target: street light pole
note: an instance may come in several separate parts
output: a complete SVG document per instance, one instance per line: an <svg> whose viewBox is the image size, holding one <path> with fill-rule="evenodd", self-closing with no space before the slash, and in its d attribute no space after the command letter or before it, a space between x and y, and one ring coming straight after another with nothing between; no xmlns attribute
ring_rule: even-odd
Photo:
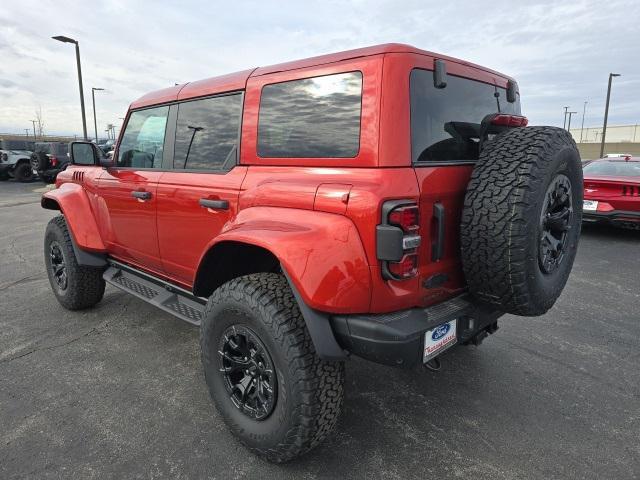
<svg viewBox="0 0 640 480"><path fill-rule="evenodd" d="M581 128L580 143L582 143L583 138L584 122L586 109L587 101L584 102L583 111Z"/></svg>
<svg viewBox="0 0 640 480"><path fill-rule="evenodd" d="M563 129L566 129L566 125L567 115L568 108L570 108L569 106L565 106L564 109L564 116Z"/></svg>
<svg viewBox="0 0 640 480"><path fill-rule="evenodd" d="M609 73L607 94L606 98L606 102L604 120L601 141L600 158L604 158L604 152L606 131L608 119L608 114L612 82L612 78L620 76L620 74Z"/></svg>
<svg viewBox="0 0 640 480"><path fill-rule="evenodd" d="M79 43L75 40L65 36L54 36L53 39L65 43L73 43L75 46L78 78L80 95L81 108L84 140L87 140L87 132L84 99L82 79L81 65L80 58Z"/></svg>
<svg viewBox="0 0 640 480"><path fill-rule="evenodd" d="M573 114L577 114L578 113L574 111L572 112L568 112L568 123L567 130L570 134L571 118Z"/></svg>
<svg viewBox="0 0 640 480"><path fill-rule="evenodd" d="M94 126L95 136L96 142L96 146L98 143L97 124L97 120L95 102L95 91L103 91L104 89L102 88L92 87L92 100L93 106Z"/></svg>

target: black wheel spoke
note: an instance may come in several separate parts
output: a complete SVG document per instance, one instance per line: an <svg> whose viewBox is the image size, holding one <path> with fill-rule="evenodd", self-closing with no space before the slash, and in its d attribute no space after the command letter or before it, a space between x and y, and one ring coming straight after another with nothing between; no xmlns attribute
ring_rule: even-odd
<svg viewBox="0 0 640 480"><path fill-rule="evenodd" d="M254 332L243 326L236 325L227 329L222 336L218 353L220 357L221 365L219 369L232 402L242 412L253 419L262 420L271 414L275 404L276 380L272 361L264 345Z"/></svg>
<svg viewBox="0 0 640 480"><path fill-rule="evenodd" d="M571 186L569 178L561 174L553 179L548 188L541 214L540 226L541 232L539 250L539 265L543 272L547 274L554 272L563 260L569 230L573 213Z"/></svg>

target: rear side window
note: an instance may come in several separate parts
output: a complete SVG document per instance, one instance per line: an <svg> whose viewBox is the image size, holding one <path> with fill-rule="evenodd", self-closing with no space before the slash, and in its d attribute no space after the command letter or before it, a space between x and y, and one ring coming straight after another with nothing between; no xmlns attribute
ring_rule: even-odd
<svg viewBox="0 0 640 480"><path fill-rule="evenodd" d="M348 158L355 157L359 150L361 106L362 102L362 75L359 71L297 80L263 86L262 90L258 126L258 153L259 157L312 158Z"/></svg>
<svg viewBox="0 0 640 480"><path fill-rule="evenodd" d="M473 161L478 159L479 151L479 137L480 123L486 114L496 113L520 114L519 97L513 104L506 101L506 89L452 75L447 75L447 84L445 88L434 88L433 71L415 69L411 72L410 83L412 160L416 162L443 161Z"/></svg>
<svg viewBox="0 0 640 480"><path fill-rule="evenodd" d="M169 106L164 106L135 111L131 113L120 144L118 155L117 165L121 167L148 168L161 168L162 163L164 142Z"/></svg>
<svg viewBox="0 0 640 480"><path fill-rule="evenodd" d="M242 108L242 94L237 94L186 102L179 104L176 131L174 158L174 169L191 169L214 170L228 169L236 163L237 148Z"/></svg>

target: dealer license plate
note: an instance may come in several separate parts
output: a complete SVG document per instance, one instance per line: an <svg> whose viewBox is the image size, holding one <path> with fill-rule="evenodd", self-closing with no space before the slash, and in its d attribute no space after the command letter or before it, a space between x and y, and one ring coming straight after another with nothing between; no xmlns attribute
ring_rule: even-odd
<svg viewBox="0 0 640 480"><path fill-rule="evenodd" d="M583 210L586 211L597 211L598 201L588 200L583 200Z"/></svg>
<svg viewBox="0 0 640 480"><path fill-rule="evenodd" d="M457 320L453 320L440 325L426 332L424 340L423 362L426 362L438 355L451 346L455 345L457 338L456 330Z"/></svg>

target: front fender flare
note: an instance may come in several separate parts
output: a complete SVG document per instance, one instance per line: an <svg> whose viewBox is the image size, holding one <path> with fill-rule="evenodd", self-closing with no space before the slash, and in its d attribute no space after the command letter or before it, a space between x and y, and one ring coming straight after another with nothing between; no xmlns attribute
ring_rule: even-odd
<svg viewBox="0 0 640 480"><path fill-rule="evenodd" d="M355 225L345 216L323 212L274 207L251 207L240 212L209 245L205 252L219 243L229 241L251 244L268 250L276 257L299 293L302 300L309 308L328 313L360 313L368 311L370 302L370 271L363 246Z"/></svg>
<svg viewBox="0 0 640 480"><path fill-rule="evenodd" d="M78 248L95 252L106 252L105 246L100 235L90 203L86 193L83 187L74 183L63 183L59 188L44 193L41 199L41 206L46 209L56 210L60 210L63 214L74 241Z"/></svg>

